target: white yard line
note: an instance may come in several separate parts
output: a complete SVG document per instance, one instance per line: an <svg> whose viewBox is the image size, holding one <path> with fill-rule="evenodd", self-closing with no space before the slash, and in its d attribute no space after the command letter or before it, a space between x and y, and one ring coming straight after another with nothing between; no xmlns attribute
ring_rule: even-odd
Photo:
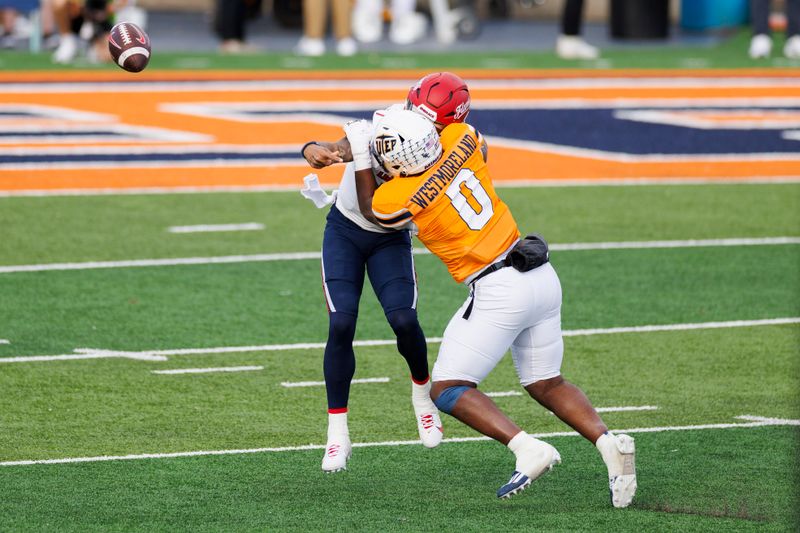
<svg viewBox="0 0 800 533"><path fill-rule="evenodd" d="M144 267L219 264L300 260L320 260L321 252L296 252L294 253L282 253L162 259L138 259L134 260L64 263L54 263L0 266L0 274L24 272L79 270L114 268ZM550 251L582 251L632 249L693 248L702 247L766 246L800 244L800 237L779 236L781 237L709 239L642 241L594 242L578 243L555 243L550 245ZM414 249L413 253L419 255L431 255L427 249Z"/></svg>
<svg viewBox="0 0 800 533"><path fill-rule="evenodd" d="M171 369L169 370L153 370L152 373L157 374L173 375L180 374L202 374L207 373L230 372L261 371L265 368L262 366L233 366L231 367L201 368Z"/></svg>
<svg viewBox="0 0 800 533"><path fill-rule="evenodd" d="M640 411L648 411L657 410L660 408L657 406L646 405L642 406L625 406L603 407L595 407L595 410L599 413L621 412ZM548 411L551 416L555 414L549 411Z"/></svg>
<svg viewBox="0 0 800 533"><path fill-rule="evenodd" d="M6 339L0 339L0 345L5 345L10 344L10 341Z"/></svg>
<svg viewBox="0 0 800 533"><path fill-rule="evenodd" d="M583 336L607 334L630 333L656 332L661 331L676 331L702 329L711 329L775 325L800 323L800 317L794 317L792 318L783 318L759 320L751 320L716 322L694 323L659 325L625 327L613 328L605 328L574 330L567 330L563 332L563 336Z"/></svg>
<svg viewBox="0 0 800 533"><path fill-rule="evenodd" d="M643 406L628 406L606 407L597 407L595 411L604 413L607 412L617 412L638 411L642 411L659 410L658 406L645 405Z"/></svg>
<svg viewBox="0 0 800 533"><path fill-rule="evenodd" d="M112 461L209 456L250 454L318 450L324 449L325 445L319 444L311 444L299 446L273 447L242 449L216 450L207 450L180 452L136 454L116 456L73 457L69 458L7 461L0 462L0 466L24 466L40 464L61 464ZM800 420L788 419L781 419L744 415L737 418L749 421L740 423L722 423L678 426L644 427L624 429L615 429L615 433L658 433L662 432L764 427L771 426L800 426ZM392 441L353 443L354 447L367 447L419 445L418 439L408 441ZM571 437L580 436L575 432L552 432L548 433L531 434L535 437L540 438ZM487 437L444 438L445 443L458 443L484 441L492 440Z"/></svg>
<svg viewBox="0 0 800 533"><path fill-rule="evenodd" d="M242 223L240 224L218 224L212 225L208 224L204 225L172 226L166 230L170 233L174 233L178 234L187 233L226 232L241 231L258 231L266 229L263 223Z"/></svg>
<svg viewBox="0 0 800 533"><path fill-rule="evenodd" d="M503 391L489 392L485 392L485 395L491 397L510 397L523 396L523 393L520 391L513 390L511 391Z"/></svg>
<svg viewBox="0 0 800 533"><path fill-rule="evenodd" d="M289 388L300 387L325 386L325 381L302 381L300 382L281 382L281 386ZM377 378L360 378L351 380L351 384L376 383L386 383L390 381L390 377L381 377Z"/></svg>
<svg viewBox="0 0 800 533"><path fill-rule="evenodd" d="M201 257L166 259L152 259L113 261L70 263L55 263L34 265L0 266L0 273L51 271L138 267L152 267L186 265L228 264L233 263L281 261L291 260L320 259L320 252L302 252L298 253L286 253Z"/></svg>
<svg viewBox="0 0 800 533"><path fill-rule="evenodd" d="M82 348L70 354L24 356L0 358L0 363L20 363L46 361L110 358L114 357L158 361L167 360L167 356L188 355L197 355L278 351L320 349L326 347L324 342L312 343L282 344L174 349L170 350L150 350L142 352L124 352ZM783 318L718 322L653 325L627 327L568 330L561 332L564 337L628 333L636 333L749 327L795 324L800 323L800 316ZM396 344L396 339L389 340L370 340L354 341L353 346L386 346ZM441 343L442 337L431 337L426 339L429 344Z"/></svg>

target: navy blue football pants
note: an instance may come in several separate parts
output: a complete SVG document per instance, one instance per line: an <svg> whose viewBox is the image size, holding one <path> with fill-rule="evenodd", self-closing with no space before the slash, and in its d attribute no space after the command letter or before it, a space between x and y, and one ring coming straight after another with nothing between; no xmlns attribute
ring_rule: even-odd
<svg viewBox="0 0 800 533"><path fill-rule="evenodd" d="M378 233L365 230L349 220L334 205L329 212L323 238L322 255L322 270L325 295L329 311L329 333L324 355L323 366L329 410L344 410L347 406L350 386L355 370L355 358L352 344L354 337L359 304L366 273L388 321L396 336L398 350L407 361L413 380L424 383L428 378L427 347L424 334L419 324L416 311L416 286L410 234L406 231L396 231L389 233Z"/></svg>

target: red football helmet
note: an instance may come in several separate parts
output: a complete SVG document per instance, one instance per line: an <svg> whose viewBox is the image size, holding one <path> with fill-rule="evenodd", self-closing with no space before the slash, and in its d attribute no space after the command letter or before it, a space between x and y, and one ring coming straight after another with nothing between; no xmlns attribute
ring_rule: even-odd
<svg viewBox="0 0 800 533"><path fill-rule="evenodd" d="M409 91L406 104L406 108L424 116L436 123L445 126L455 122L464 122L470 110L470 97L467 85L459 76L448 72L440 72L427 75L419 80Z"/></svg>

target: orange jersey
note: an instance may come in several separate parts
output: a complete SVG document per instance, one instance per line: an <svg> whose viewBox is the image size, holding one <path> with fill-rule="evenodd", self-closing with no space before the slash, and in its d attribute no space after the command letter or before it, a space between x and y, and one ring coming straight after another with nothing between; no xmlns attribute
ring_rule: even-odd
<svg viewBox="0 0 800 533"><path fill-rule="evenodd" d="M455 123L445 128L440 136L444 154L434 166L421 175L405 178L396 178L381 185L375 192L372 205L374 215L383 226L399 228L413 221L418 229L418 236L428 249L444 262L453 278L458 282L462 282L471 275L483 269L515 243L520 233L508 207L496 194L480 148L481 142L475 130L467 124Z"/></svg>

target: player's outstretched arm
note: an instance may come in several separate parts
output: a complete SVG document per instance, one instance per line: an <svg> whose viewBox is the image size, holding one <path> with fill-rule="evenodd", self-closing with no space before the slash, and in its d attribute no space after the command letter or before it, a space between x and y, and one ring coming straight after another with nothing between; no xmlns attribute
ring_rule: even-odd
<svg viewBox="0 0 800 533"><path fill-rule="evenodd" d="M377 184L372 169L372 157L369 150L369 146L372 136L372 127L366 120L354 120L345 124L344 129L352 154L355 173L355 182L360 213L369 221L378 224L377 220L372 212L372 200Z"/></svg>
<svg viewBox="0 0 800 533"><path fill-rule="evenodd" d="M352 155L349 141L345 137L335 142L313 141L305 145L302 150L302 155L312 168L319 169L329 166L333 164L352 161Z"/></svg>

